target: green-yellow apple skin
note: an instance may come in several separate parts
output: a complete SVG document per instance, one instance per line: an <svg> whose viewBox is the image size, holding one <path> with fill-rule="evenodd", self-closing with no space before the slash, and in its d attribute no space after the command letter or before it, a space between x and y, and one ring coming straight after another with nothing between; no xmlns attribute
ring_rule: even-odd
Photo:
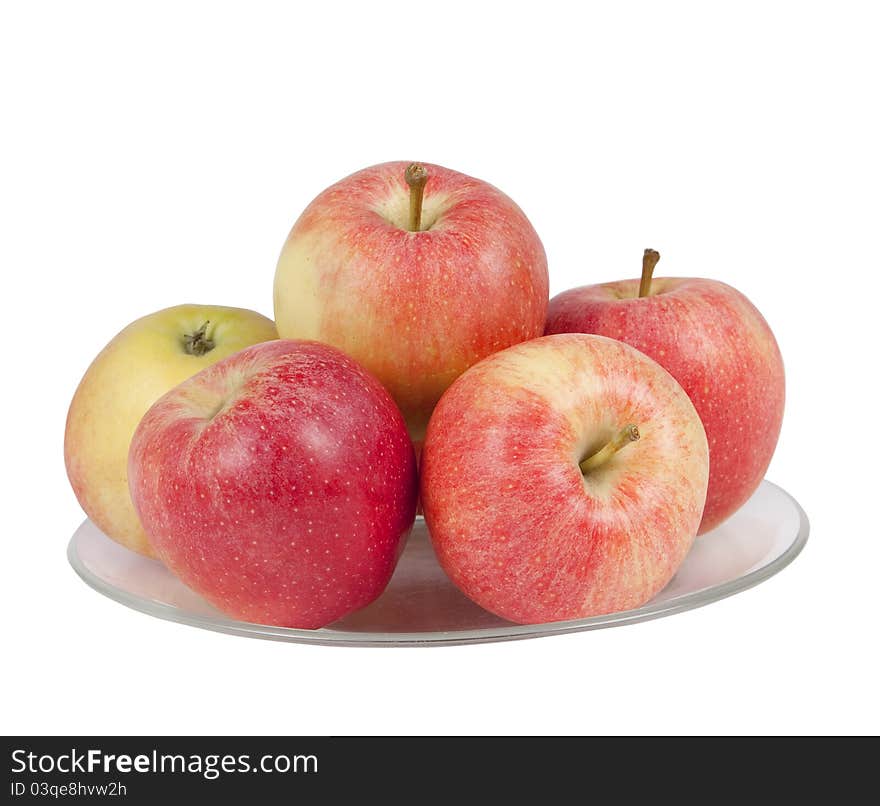
<svg viewBox="0 0 880 806"><path fill-rule="evenodd" d="M275 317L281 338L311 339L331 344L356 359L382 382L403 412L412 439L419 445L434 405L451 382L472 365L493 352L542 334L549 294L546 256L538 235L521 209L506 195L488 183L436 165L423 164L427 171L420 231L408 230L409 190L405 177L407 162L391 162L358 171L322 192L301 215L290 232L277 264L274 289Z"/></svg>
<svg viewBox="0 0 880 806"><path fill-rule="evenodd" d="M127 465L131 439L143 415L158 398L204 368L251 345L278 338L274 322L254 311L238 308L187 304L161 310L139 319L126 327L110 341L89 366L75 393L68 412L64 443L65 462L69 479L78 500L88 517L108 536L129 549L147 556L154 556L133 506L129 491Z"/></svg>

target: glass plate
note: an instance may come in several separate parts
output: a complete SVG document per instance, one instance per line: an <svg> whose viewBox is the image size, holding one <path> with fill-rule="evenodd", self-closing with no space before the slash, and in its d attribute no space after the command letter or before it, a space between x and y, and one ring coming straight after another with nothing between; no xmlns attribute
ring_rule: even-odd
<svg viewBox="0 0 880 806"><path fill-rule="evenodd" d="M69 542L68 558L75 571L89 585L107 597L152 616L220 632L265 639L316 644L360 646L405 646L448 645L531 638L635 623L699 607L747 589L771 577L792 562L806 543L810 525L803 510L787 492L765 480L749 501L723 525L698 539L678 572L663 591L641 608L584 619L520 626L494 616L470 601L452 585L435 559L424 520L419 517L393 577L382 596L366 608L320 630L284 628L239 621L222 614L175 578L160 562L135 554L109 539L88 520L79 527Z"/></svg>

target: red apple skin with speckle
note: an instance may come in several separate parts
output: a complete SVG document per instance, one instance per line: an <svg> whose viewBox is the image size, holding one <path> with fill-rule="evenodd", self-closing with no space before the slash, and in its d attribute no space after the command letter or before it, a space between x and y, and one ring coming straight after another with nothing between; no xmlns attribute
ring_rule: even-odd
<svg viewBox="0 0 880 806"><path fill-rule="evenodd" d="M745 503L759 485L773 456L782 424L785 396L784 368L777 342L762 315L742 293L719 281L695 278L659 278L652 280L650 296L638 298L639 280L630 280L582 287L566 291L551 299L546 328L548 334L571 332L599 334L626 342L663 365L685 389L701 417L709 441L710 471L708 494L700 534L717 527Z"/></svg>
<svg viewBox="0 0 880 806"><path fill-rule="evenodd" d="M493 352L543 334L549 294L547 260L541 241L525 214L509 197L489 183L437 165L422 163L427 170L420 231L409 231L409 188L404 178L408 162L389 162L358 171L323 191L309 205L292 228L278 260L274 283L274 315L281 337L313 339L336 346L359 361L386 386L402 410L414 441L421 442L432 409L448 385L470 366Z"/></svg>
<svg viewBox="0 0 880 806"><path fill-rule="evenodd" d="M421 491L424 513L439 561L454 583L477 604L504 618L522 624L581 618L635 608L647 602L669 582L693 543L702 514L708 477L708 450L704 430L694 407L677 382L657 363L622 342L597 336L570 334L538 338L495 354L465 372L443 395L430 421L422 457ZM641 438L622 448L600 467L583 474L579 465L628 424L637 425Z"/></svg>
<svg viewBox="0 0 880 806"><path fill-rule="evenodd" d="M414 453L401 414L384 388L356 362L330 346L309 342L279 339L246 349L202 371L156 401L136 430L129 454L130 492L154 552L181 580L223 612L246 621L296 628L318 628L372 602L386 587L413 523L418 485Z"/></svg>

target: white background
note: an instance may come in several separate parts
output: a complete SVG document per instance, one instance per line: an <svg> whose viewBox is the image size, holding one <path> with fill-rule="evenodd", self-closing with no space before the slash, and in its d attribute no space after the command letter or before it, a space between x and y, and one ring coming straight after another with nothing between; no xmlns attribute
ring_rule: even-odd
<svg viewBox="0 0 880 806"><path fill-rule="evenodd" d="M4 3L0 12L2 357L3 636L1 730L11 733L777 733L879 731L876 579L880 558L876 419L878 259L878 54L870 3L443 3ZM700 610L635 626L536 641L430 650L316 648L227 637L152 619L100 597L77 579L65 560L66 542L83 517L65 477L61 444L67 405L83 370L106 341L137 316L183 301L238 305L270 314L273 267L286 233L304 205L325 186L358 168L389 159L423 159L485 178L518 200L543 238L550 262L551 290L636 275L644 246L663 252L658 274L715 276L737 286L758 305L776 332L788 369L788 404L782 436L768 476L798 497L812 519L812 537L802 556L783 573L754 589Z"/></svg>

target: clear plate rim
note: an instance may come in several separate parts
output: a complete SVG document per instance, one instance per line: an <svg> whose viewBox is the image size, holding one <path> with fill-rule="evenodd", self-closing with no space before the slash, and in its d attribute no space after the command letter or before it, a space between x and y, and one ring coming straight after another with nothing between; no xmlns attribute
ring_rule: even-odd
<svg viewBox="0 0 880 806"><path fill-rule="evenodd" d="M222 616L208 616L188 613L165 603L150 601L115 586L94 575L82 562L76 550L76 530L68 543L67 558L72 568L87 585L104 596L134 610L164 620L226 634L294 643L330 646L365 647L427 647L499 642L566 634L638 623L698 608L734 595L757 585L773 576L793 562L806 545L810 530L809 519L798 501L783 488L764 478L761 483L772 487L793 505L799 518L799 528L793 541L773 560L732 580L685 594L677 598L628 610L581 619L528 625L515 624L466 630L402 633L370 633L321 629L313 630L272 626L240 621Z"/></svg>

